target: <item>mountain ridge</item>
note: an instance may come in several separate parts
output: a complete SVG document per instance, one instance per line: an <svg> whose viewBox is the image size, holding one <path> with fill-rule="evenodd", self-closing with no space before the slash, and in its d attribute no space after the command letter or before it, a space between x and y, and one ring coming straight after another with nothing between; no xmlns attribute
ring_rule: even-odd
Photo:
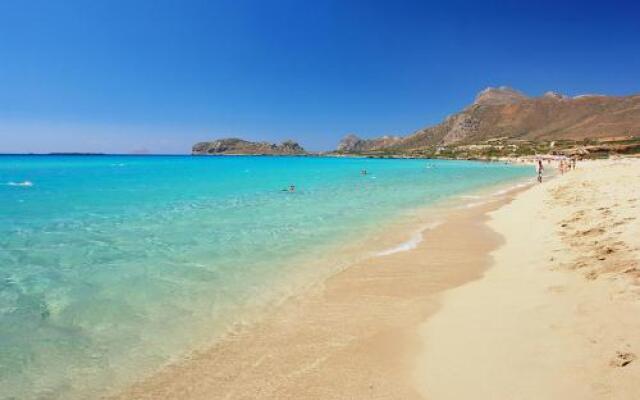
<svg viewBox="0 0 640 400"><path fill-rule="evenodd" d="M546 141L566 140L570 141L595 140L613 137L625 137L640 136L640 95L618 96L610 96L590 94L571 97L551 91L537 97L530 97L521 92L506 86L486 88L478 94L472 104L444 119L441 123L423 128L389 143L379 140L382 138L358 139L358 146L369 151L395 151L400 152L413 151L435 146L457 146L484 143L489 140L500 138L507 140ZM357 152L341 140L339 147L343 153Z"/></svg>

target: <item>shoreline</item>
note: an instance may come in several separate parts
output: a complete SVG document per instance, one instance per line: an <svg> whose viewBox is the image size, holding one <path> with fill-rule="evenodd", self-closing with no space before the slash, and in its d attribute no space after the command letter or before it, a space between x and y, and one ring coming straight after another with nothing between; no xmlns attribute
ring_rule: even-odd
<svg viewBox="0 0 640 400"><path fill-rule="evenodd" d="M640 228L636 223L640 201L633 188L640 184L640 160L624 159L583 163L575 170L539 185L522 186L506 192L484 193L487 202L438 210L438 222L411 248L359 261L306 292L290 298L261 321L184 360L168 366L108 399L297 399L301 398L454 399L635 399L640 391L640 361ZM479 193L462 196L473 202Z"/></svg>
<svg viewBox="0 0 640 400"><path fill-rule="evenodd" d="M74 373L59 379L55 369L33 374L33 384L9 384L11 394L26 393L79 398L107 396L136 381L152 375L162 368L209 347L227 335L245 332L288 299L321 286L314 284L346 268L355 261L378 256L382 253L397 253L422 241L422 234L410 235L417 226L420 231L433 229L433 214L422 211L454 203L464 208L473 207L463 195L484 189L491 193L512 185L530 171L503 166L493 167L462 163L439 169L440 164L412 163L405 166L412 175L397 176L382 174L363 181L356 170L344 181L358 183L355 193L369 193L368 198L348 198L346 203L334 196L341 204L328 203L329 212L317 213L312 209L297 215L324 216L317 221L329 221L333 226L323 231L336 233L332 236L315 235L326 240L305 241L305 232L321 231L324 226L306 223L307 230L293 229L289 232L302 232L300 241L292 234L265 250L250 245L262 240L259 231L239 237L242 247L258 257L263 250L265 255L280 254L280 265L266 259L256 265L261 268L244 268L249 274L235 274L233 265L250 266L249 257L236 259L231 265L229 288L239 287L239 295L226 303L219 301L227 286L207 285L206 262L185 253L186 272L171 269L173 250L169 249L167 262L151 253L155 248L141 241L135 247L150 253L150 264L140 274L114 263L113 275L95 278L95 283L105 289L89 297L87 303L75 302L84 313L76 321L60 318L72 316L74 308L68 307L67 313L53 298L45 302L52 311L50 321L71 325L84 323L87 337L95 336L96 349L101 342L108 353L98 353L99 357L87 356L70 357L69 367L75 361ZM199 213L186 214L179 227L180 232L203 232L190 248L205 249L199 244L207 239L207 232L193 216ZM136 325L140 327L129 343L118 339L127 337L119 334L133 324L125 311L138 309ZM273 195L274 203L302 203L306 198L307 207L314 207L313 197L282 197L279 193ZM365 218L333 219L332 214L340 218L345 212L331 212L331 208L359 212ZM43 195L47 181L36 181L36 190L23 193L30 196ZM102 315L97 299L104 299L114 314ZM112 325L100 332L93 316ZM387 185L398 179L406 185L397 184L399 190L389 191ZM405 170L400 164L393 163L388 166L400 174ZM146 226L141 218L128 225L132 228ZM43 360L51 357L52 352L41 351L37 355ZM140 285L148 279L126 279L132 273L140 278L151 278L148 285ZM165 270L172 279L170 283L159 279ZM181 314L175 313L172 304L183 305ZM25 344L38 343L26 334ZM298 254L286 254L287 249L299 249ZM196 296L190 297L189 286L196 290ZM70 296L67 305L82 296ZM161 208L159 216L165 217L165 210ZM331 190L316 191L331 195ZM158 228L146 231L163 233ZM207 203L195 203L197 209ZM17 196L23 192L12 191L12 195ZM157 266L158 273L148 273ZM120 171L109 168L116 176ZM446 181L439 176L453 177ZM350 183L341 187L354 188ZM22 379L17 373L11 378ZM97 163L111 167L115 164ZM468 170L470 180L464 179ZM281 254L274 249L285 249ZM152 222L151 227L161 227Z"/></svg>
<svg viewBox="0 0 640 400"><path fill-rule="evenodd" d="M488 252L501 241L485 227L486 213L508 202L523 187L520 181L496 185L468 192L476 197L481 193L484 201L480 203L462 201L463 196L456 196L452 206L428 205L425 219L431 223L422 228L421 239L406 249L388 251L406 245L406 241L381 250L386 253L363 259L332 275L323 282L289 298L257 322L231 332L209 348L195 352L185 359L171 363L110 399L176 398L193 399L208 398L295 398L302 393L310 397L338 398L346 393L355 397L370 396L377 392L398 395L404 398L421 398L410 383L414 364L411 357L419 346L419 336L413 334L426 317L438 310L438 293L479 277L489 263ZM408 234L406 225L400 224L390 236L399 237L399 231ZM396 343L412 343L396 354ZM394 360L392 369L377 368ZM441 246L446 242L457 242L459 247ZM335 385L335 380L342 382L349 375L349 383ZM291 373L297 376L292 383ZM378 353L384 347L384 356ZM290 349L295 342L298 348ZM470 252L470 246L478 248Z"/></svg>

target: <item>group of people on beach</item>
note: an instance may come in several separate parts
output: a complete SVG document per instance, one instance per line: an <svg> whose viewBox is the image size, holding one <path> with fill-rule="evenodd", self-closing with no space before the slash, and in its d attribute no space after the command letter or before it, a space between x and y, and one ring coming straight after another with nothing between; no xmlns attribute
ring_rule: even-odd
<svg viewBox="0 0 640 400"><path fill-rule="evenodd" d="M570 158L563 158L559 159L558 169L562 175L570 170L575 170L576 166L576 157ZM535 164L538 182L542 184L543 177L544 167L542 158L537 158ZM551 163L551 159L547 159L547 164Z"/></svg>
<svg viewBox="0 0 640 400"><path fill-rule="evenodd" d="M575 157L570 159L561 159L559 165L559 170L561 174L565 174L564 173L569 171L570 170L575 169L576 165L576 161Z"/></svg>

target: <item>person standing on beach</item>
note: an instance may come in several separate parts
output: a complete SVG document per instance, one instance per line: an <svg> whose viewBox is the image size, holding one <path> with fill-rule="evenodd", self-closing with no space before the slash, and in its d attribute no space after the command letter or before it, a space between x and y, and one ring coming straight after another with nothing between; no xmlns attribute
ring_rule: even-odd
<svg viewBox="0 0 640 400"><path fill-rule="evenodd" d="M543 165L541 158L537 160L536 169L537 175L537 179L539 183L542 183L542 176L544 168Z"/></svg>

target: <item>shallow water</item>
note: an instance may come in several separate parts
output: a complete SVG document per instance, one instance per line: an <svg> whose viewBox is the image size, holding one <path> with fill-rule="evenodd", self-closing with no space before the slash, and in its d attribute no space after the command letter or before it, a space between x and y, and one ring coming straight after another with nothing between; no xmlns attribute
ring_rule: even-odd
<svg viewBox="0 0 640 400"><path fill-rule="evenodd" d="M342 266L349 260L325 257L334 248L386 223L403 211L492 185L514 181L531 174L530 169L493 163L451 161L292 157L85 156L1 156L0 161L0 399L78 399L129 382L198 345L209 342L242 319L248 310L256 310L294 291L287 278L294 274L311 280ZM379 249L382 256L403 249ZM282 191L293 183L296 192Z"/></svg>

